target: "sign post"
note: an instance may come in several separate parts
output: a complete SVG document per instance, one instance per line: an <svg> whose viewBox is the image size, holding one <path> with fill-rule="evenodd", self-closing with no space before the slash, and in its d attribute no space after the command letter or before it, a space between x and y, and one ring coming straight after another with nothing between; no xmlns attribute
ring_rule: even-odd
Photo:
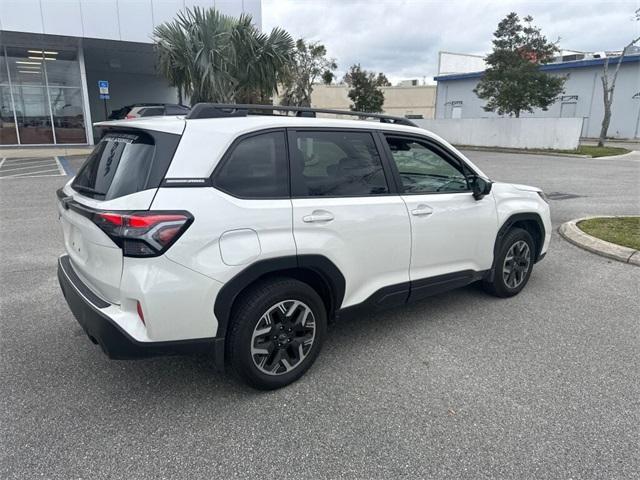
<svg viewBox="0 0 640 480"><path fill-rule="evenodd" d="M108 120L108 115L107 100L110 99L109 90L109 82L105 80L99 80L98 83L100 99L103 99L104 103L105 120Z"/></svg>

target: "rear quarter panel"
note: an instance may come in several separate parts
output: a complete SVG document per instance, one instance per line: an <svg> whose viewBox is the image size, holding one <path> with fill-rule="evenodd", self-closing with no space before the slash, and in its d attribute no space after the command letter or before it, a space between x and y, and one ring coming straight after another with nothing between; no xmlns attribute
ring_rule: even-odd
<svg viewBox="0 0 640 480"><path fill-rule="evenodd" d="M210 187L197 188L160 188L152 205L152 209L187 210L194 216L194 222L188 229L166 253L168 258L204 275L225 283L251 263L270 258L295 255L296 251L292 228L292 208L290 199L269 199L253 200L236 198Z"/></svg>

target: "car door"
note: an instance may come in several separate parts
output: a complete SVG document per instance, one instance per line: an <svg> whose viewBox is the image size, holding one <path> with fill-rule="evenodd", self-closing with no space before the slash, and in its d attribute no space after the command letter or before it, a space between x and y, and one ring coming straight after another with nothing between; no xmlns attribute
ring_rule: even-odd
<svg viewBox="0 0 640 480"><path fill-rule="evenodd" d="M433 141L425 138L392 134L386 134L385 138L394 171L411 221L412 237L410 276L412 284L412 296L419 294L419 290L429 293L442 288L468 283L469 278L490 268L493 260L493 251L497 230L497 214L494 200L490 194L479 200L474 199L467 177L474 172L446 148Z"/></svg>
<svg viewBox="0 0 640 480"><path fill-rule="evenodd" d="M403 303L406 299L408 290L411 235L409 217L403 201L391 186L389 165L384 164L379 151L380 141L369 131L352 130L292 129L289 133L289 141L292 187L293 229L298 255L323 255L333 262L345 278L345 292L342 307L348 307L365 301L377 293L377 301L388 303ZM392 286L405 286L394 291Z"/></svg>

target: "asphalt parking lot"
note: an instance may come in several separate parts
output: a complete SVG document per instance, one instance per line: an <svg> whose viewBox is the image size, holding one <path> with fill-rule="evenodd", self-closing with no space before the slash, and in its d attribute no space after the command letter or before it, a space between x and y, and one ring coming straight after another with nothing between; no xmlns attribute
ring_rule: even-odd
<svg viewBox="0 0 640 480"><path fill-rule="evenodd" d="M492 179L536 185L560 199L551 201L554 231L550 254L536 267L528 287L517 297L505 300L491 298L473 285L408 307L334 324L318 362L301 381L285 389L267 393L253 391L216 372L209 357L160 358L133 362L110 361L86 338L69 311L56 282L56 260L63 248L55 207L55 192L68 177L0 178L0 386L0 478L283 478L639 478L640 468L640 269L591 254L561 240L556 231L561 222L588 214L628 214L640 212L640 158L608 160L475 152L467 153Z"/></svg>

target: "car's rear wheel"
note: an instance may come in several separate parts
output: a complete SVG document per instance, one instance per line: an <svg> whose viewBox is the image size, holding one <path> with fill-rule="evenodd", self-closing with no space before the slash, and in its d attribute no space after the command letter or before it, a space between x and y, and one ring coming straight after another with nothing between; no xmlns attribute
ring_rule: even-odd
<svg viewBox="0 0 640 480"><path fill-rule="evenodd" d="M276 389L292 383L301 377L315 360L319 352L326 333L326 314L323 302L317 293L308 285L295 279L281 278L260 283L243 294L239 299L233 315L227 342L227 357L236 374L245 382L258 389Z"/></svg>
<svg viewBox="0 0 640 480"><path fill-rule="evenodd" d="M495 260L493 280L483 282L483 287L488 293L500 297L510 297L516 295L525 287L532 273L535 251L535 243L531 235L525 229L515 228L507 233L500 246Z"/></svg>

